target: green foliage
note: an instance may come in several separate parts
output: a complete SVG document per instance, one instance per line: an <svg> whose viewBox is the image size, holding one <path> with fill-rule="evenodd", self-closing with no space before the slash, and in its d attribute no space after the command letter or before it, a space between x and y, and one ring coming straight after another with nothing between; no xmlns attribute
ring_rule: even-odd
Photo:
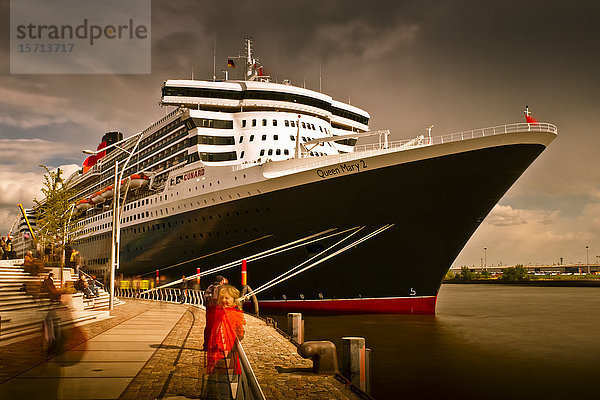
<svg viewBox="0 0 600 400"><path fill-rule="evenodd" d="M62 251L62 246L68 232L70 232L68 236L69 241L74 239L73 232L73 228L78 219L75 212L70 208L74 205L69 199L76 194L75 189L69 186L69 182L64 180L62 176L63 171L59 168L55 171L51 171L47 166L39 165L47 172L44 176L44 182L41 190L45 198L41 200L34 199L35 207L37 218L36 238L43 248L50 247L53 254L57 251Z"/></svg>
<svg viewBox="0 0 600 400"><path fill-rule="evenodd" d="M462 280L467 281L471 280L474 278L474 274L473 273L468 267L464 266L462 267L461 268L461 273L460 275Z"/></svg>
<svg viewBox="0 0 600 400"><path fill-rule="evenodd" d="M521 265L517 265L514 267L508 267L503 270L502 277L503 280L512 281L520 281L529 280L529 276L526 268Z"/></svg>
<svg viewBox="0 0 600 400"><path fill-rule="evenodd" d="M444 278L444 280L452 280L456 278L456 273L455 275L452 271L448 270Z"/></svg>
<svg viewBox="0 0 600 400"><path fill-rule="evenodd" d="M478 278L485 279L489 279L493 276L492 275L489 271L485 270L483 270L479 275L478 273Z"/></svg>

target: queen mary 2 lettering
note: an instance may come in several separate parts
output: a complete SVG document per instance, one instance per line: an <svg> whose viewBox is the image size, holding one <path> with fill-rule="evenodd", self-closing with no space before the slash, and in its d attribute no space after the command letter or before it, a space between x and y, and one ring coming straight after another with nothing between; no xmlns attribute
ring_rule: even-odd
<svg viewBox="0 0 600 400"><path fill-rule="evenodd" d="M86 268L97 275L106 274L111 263L112 198L116 160L127 190L121 190L119 273L125 276L152 275L157 271L172 279L195 274L200 266L202 287L218 274L225 274L233 284L240 285L242 259L247 259L247 278L263 309L294 311L394 313L434 313L438 290L446 271L487 214L525 170L557 136L557 126L532 120L436 137L420 135L410 140L389 142L389 131L369 129L370 114L358 107L337 101L325 94L288 84L274 83L260 73L261 65L253 55L251 40L246 40L245 56L237 63L246 65L245 80L202 81L198 80L168 80L163 83L161 102L171 112L145 130L125 138L118 132L107 133L100 141L107 144L82 174L74 175L70 180L81 217L76 228L79 234L74 246L86 260ZM379 137L377 144L357 145L357 140L370 136ZM133 152L128 164L122 162Z"/></svg>

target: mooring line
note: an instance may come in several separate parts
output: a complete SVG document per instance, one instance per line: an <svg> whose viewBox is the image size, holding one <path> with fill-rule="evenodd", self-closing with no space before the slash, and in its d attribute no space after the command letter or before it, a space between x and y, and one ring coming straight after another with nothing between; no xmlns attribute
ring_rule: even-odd
<svg viewBox="0 0 600 400"><path fill-rule="evenodd" d="M184 280L190 280L237 266L241 264L244 259L252 261L290 250L297 247L330 237L328 236L311 241L302 244L303 241L309 240L311 239L335 230L337 228L331 228L321 232L307 236L301 239L293 241L259 253L234 261L197 274L191 275ZM143 294L156 290L172 286L183 282L183 279L179 279L140 293ZM331 235L333 236L344 232L338 232ZM296 245L292 247L288 247L288 246ZM301 244L295 245L300 242Z"/></svg>
<svg viewBox="0 0 600 400"><path fill-rule="evenodd" d="M286 276L280 280L267 286L262 288L261 290L257 290L249 293L246 296L250 295L251 296L268 289L289 279L296 275L301 273L320 264L325 261L367 240L379 234L393 226L395 224L389 224L382 227L360 239L357 240L337 251L313 263L302 269L291 274Z"/></svg>
<svg viewBox="0 0 600 400"><path fill-rule="evenodd" d="M300 264L258 287L253 291L244 296L241 300L245 301L253 295L261 291L265 287L298 269L299 268L322 255L359 232L364 229L364 225L347 236L315 255L306 260Z"/></svg>

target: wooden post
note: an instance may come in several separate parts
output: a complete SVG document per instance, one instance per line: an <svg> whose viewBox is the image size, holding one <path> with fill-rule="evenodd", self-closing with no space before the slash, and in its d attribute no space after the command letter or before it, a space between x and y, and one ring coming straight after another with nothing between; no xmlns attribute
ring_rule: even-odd
<svg viewBox="0 0 600 400"><path fill-rule="evenodd" d="M366 356L365 339L361 337L342 337L342 359L341 374L350 380L353 385L365 392L367 388L366 381Z"/></svg>
<svg viewBox="0 0 600 400"><path fill-rule="evenodd" d="M302 315L301 313L288 313L288 322L287 326L288 334L299 344L303 343L303 339L304 337Z"/></svg>

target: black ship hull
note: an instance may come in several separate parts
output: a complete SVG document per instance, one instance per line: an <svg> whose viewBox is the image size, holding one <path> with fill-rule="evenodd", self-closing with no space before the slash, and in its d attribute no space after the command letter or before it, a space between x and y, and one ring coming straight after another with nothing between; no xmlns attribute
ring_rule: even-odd
<svg viewBox="0 0 600 400"><path fill-rule="evenodd" d="M447 270L479 225L510 187L545 148L540 142L502 145L428 158L268 192L158 219L122 230L119 274L127 276L145 275L151 279L157 269L173 279L194 274L199 267L203 271L330 228L345 229L364 225L364 233L388 224L394 225L376 237L357 246L263 292L258 296L262 308L345 312L434 313L438 289ZM255 288L297 265L341 238L340 236L289 251L248 264L248 284ZM91 246L84 243L78 246L85 256L110 257L110 236ZM235 285L240 285L240 267L221 272ZM203 288L210 282L212 276L202 279Z"/></svg>

